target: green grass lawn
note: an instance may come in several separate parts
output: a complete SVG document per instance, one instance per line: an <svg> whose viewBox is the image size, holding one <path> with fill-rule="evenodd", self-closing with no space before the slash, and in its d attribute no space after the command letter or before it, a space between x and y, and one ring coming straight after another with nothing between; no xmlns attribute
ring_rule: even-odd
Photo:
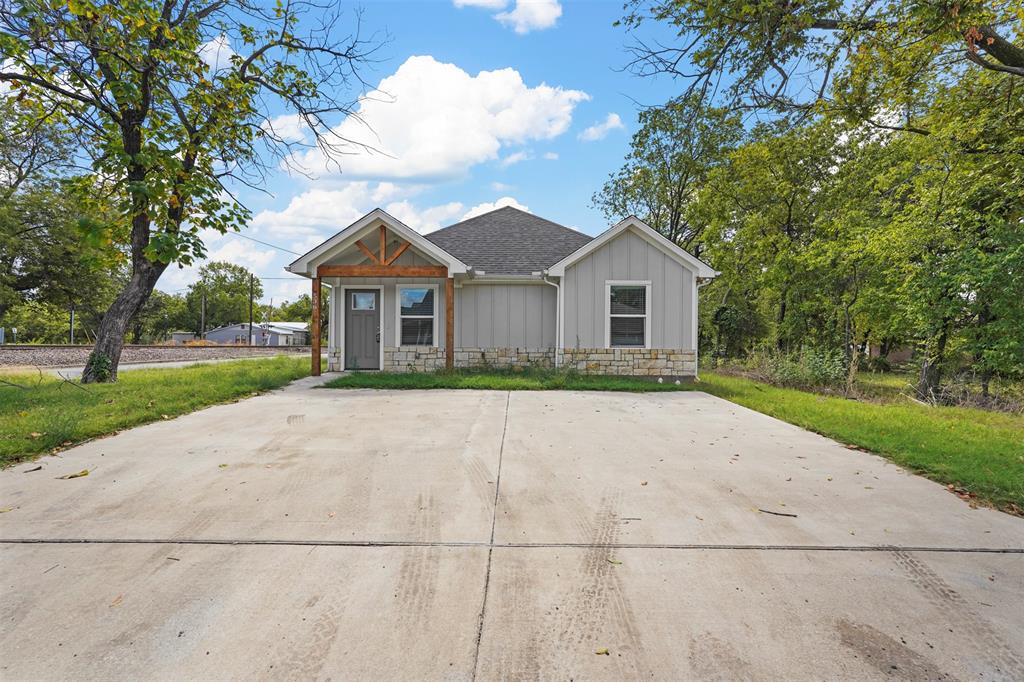
<svg viewBox="0 0 1024 682"><path fill-rule="evenodd" d="M540 370L509 371L497 370L484 371L474 370L457 370L432 373L392 373L388 372L354 373L333 379L325 384L324 388L419 389L529 390L580 390L637 392L686 390L693 387L687 384L661 383L630 377L596 376Z"/></svg>
<svg viewBox="0 0 1024 682"><path fill-rule="evenodd" d="M6 465L58 448L142 424L187 413L213 404L231 401L282 386L295 379L309 374L309 358L278 358L262 360L249 360L176 368L124 371L115 384L79 386L45 375L0 375L0 379L21 385L24 389L0 383L0 464Z"/></svg>
<svg viewBox="0 0 1024 682"><path fill-rule="evenodd" d="M353 374L329 381L325 387L334 388L546 390L544 389L647 391L701 390L845 443L875 452L904 467L944 484L953 484L976 495L979 500L1018 514L1024 507L1024 416L965 408L924 406L906 400L898 401L897 380L889 380L893 401L883 403L824 396L798 390L778 388L743 378L704 372L698 384L664 384L624 377L598 377L556 372L532 371L520 373L471 371L410 374L390 373Z"/></svg>

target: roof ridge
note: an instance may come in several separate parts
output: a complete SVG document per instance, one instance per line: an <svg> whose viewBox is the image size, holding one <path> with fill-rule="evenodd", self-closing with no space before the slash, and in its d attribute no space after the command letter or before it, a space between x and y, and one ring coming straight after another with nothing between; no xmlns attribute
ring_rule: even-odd
<svg viewBox="0 0 1024 682"><path fill-rule="evenodd" d="M528 211L510 205L506 205L491 210L484 213L473 216L445 226L431 232L424 234L425 237L459 226L502 211L509 210L519 213L561 229L592 240L594 237L578 230L561 224Z"/></svg>

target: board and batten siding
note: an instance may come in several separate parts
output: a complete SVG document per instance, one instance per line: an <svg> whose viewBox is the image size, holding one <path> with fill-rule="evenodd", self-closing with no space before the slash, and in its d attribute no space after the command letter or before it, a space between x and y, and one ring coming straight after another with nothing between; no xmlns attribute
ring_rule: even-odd
<svg viewBox="0 0 1024 682"><path fill-rule="evenodd" d="M693 307L694 273L634 232L627 230L586 257L568 267L562 284L564 312L563 343L566 348L605 348L606 282L610 280L651 281L650 348L694 350Z"/></svg>
<svg viewBox="0 0 1024 682"><path fill-rule="evenodd" d="M455 290L455 344L457 348L551 348L555 346L557 293L555 288L544 283L512 284L467 283Z"/></svg>

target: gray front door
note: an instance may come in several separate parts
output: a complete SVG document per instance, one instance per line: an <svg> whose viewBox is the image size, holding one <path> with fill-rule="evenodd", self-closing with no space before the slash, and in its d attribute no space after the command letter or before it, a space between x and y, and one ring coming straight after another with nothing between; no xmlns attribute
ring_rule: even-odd
<svg viewBox="0 0 1024 682"><path fill-rule="evenodd" d="M380 369L380 340L381 329L380 294L379 290L362 290L346 289L344 353L345 357L345 369Z"/></svg>

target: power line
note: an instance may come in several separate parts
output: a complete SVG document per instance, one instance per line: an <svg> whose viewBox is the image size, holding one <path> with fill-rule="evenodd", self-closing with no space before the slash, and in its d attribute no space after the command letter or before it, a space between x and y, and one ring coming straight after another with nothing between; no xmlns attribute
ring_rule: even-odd
<svg viewBox="0 0 1024 682"><path fill-rule="evenodd" d="M264 241L248 236L239 232L227 232L227 234L243 238L293 255L302 255L289 249Z"/></svg>

